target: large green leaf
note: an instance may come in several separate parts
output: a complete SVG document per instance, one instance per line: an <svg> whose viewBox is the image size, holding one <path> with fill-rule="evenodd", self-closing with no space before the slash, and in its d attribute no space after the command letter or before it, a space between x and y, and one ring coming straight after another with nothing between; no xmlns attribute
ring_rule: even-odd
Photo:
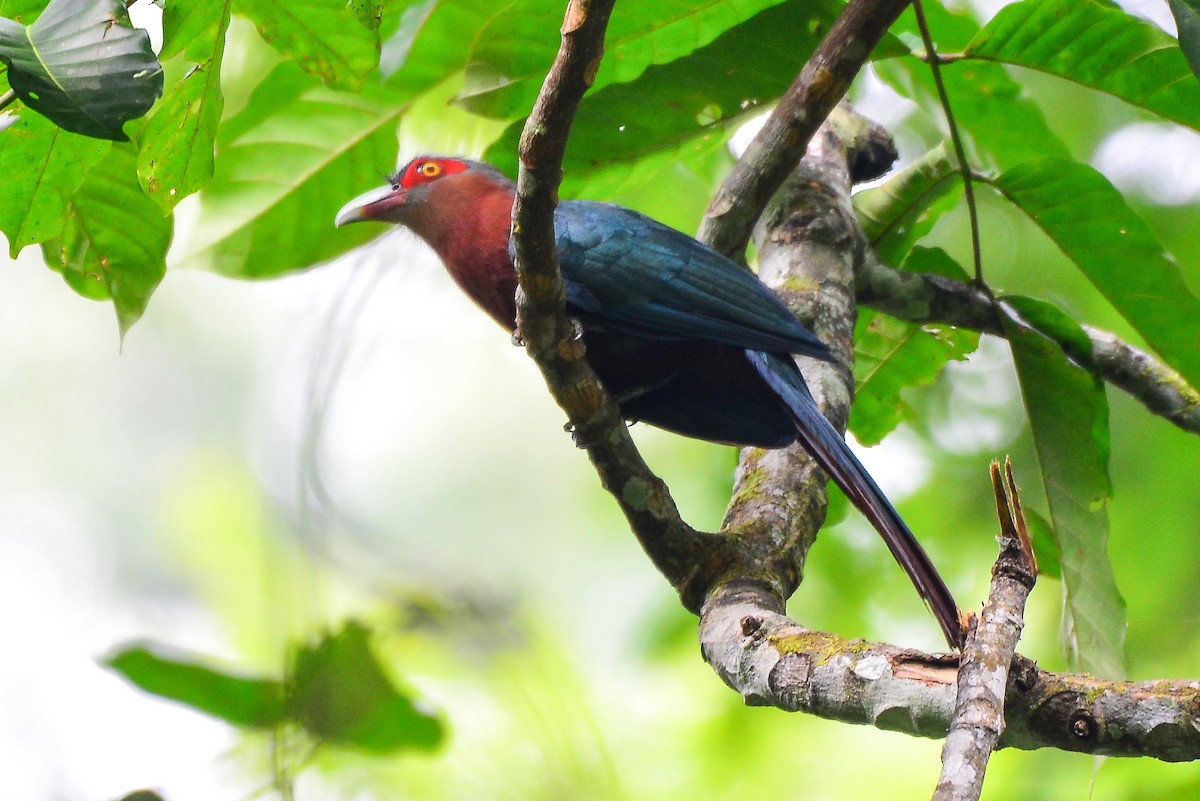
<svg viewBox="0 0 1200 801"><path fill-rule="evenodd" d="M1179 44L1194 74L1200 77L1200 0L1167 0L1177 25Z"/></svg>
<svg viewBox="0 0 1200 801"><path fill-rule="evenodd" d="M143 127L139 140L138 174L144 191L166 212L170 212L180 200L203 187L212 178L214 163L214 145L223 107L220 79L226 32L230 19L230 0L191 0L169 4L164 12L164 54L183 50L196 66L168 93L164 102Z"/></svg>
<svg viewBox="0 0 1200 801"><path fill-rule="evenodd" d="M242 111L222 123L217 142L220 157L213 181L201 195L201 217L193 238L182 250L184 260L239 277L273 276L323 261L355 247L378 233L374 225L332 229L332 217L343 202L375 185L396 166L397 124L415 101L463 68L469 50L472 26L479 27L495 9L493 0L389 2L386 14L403 13L384 50L390 75L384 87L369 87L357 96L318 88L295 65L284 61L261 82ZM385 27L396 20L385 17Z"/></svg>
<svg viewBox="0 0 1200 801"><path fill-rule="evenodd" d="M790 0L765 10L682 59L646 68L635 82L613 84L585 97L579 108L564 162L563 196L609 197L652 179L658 170L677 160L688 160L724 145L730 124L757 113L785 91L806 59L842 8L835 0ZM515 174L517 146L524 122L515 122L487 152L485 158L510 174Z"/></svg>
<svg viewBox="0 0 1200 801"><path fill-rule="evenodd" d="M445 736L444 725L438 715L410 693L399 690L386 674L370 648L368 628L352 620L340 630L324 637L314 646L301 648L295 656L288 702L289 715L321 741L382 753L408 748L427 750L440 746Z"/></svg>
<svg viewBox="0 0 1200 801"><path fill-rule="evenodd" d="M1194 387L1200 384L1200 300L1191 292L1177 264L1118 192L1102 175L1086 165L1059 159L1039 159L1007 170L991 183L1027 214L1058 246L1160 356L1183 375Z"/></svg>
<svg viewBox="0 0 1200 801"><path fill-rule="evenodd" d="M217 40L227 27L231 0L175 0L164 7L162 20L163 40L159 55L160 59L165 61L181 53L186 54L193 63L200 64L207 61L218 44Z"/></svg>
<svg viewBox="0 0 1200 801"><path fill-rule="evenodd" d="M857 386L849 424L857 439L866 446L876 444L902 422L913 417L913 410L900 394L905 388L931 385L949 360L962 360L978 346L978 333L946 326L920 326L870 310L862 310L856 325L854 371ZM943 251L917 248L904 266L908 270L938 274L964 281L968 280L966 273Z"/></svg>
<svg viewBox="0 0 1200 801"><path fill-rule="evenodd" d="M1046 72L1120 98L1129 103L1190 127L1200 129L1200 87L1176 41L1155 25L1110 5L1088 0L1025 0L1004 7L966 48L965 54L973 59L988 59Z"/></svg>
<svg viewBox="0 0 1200 801"><path fill-rule="evenodd" d="M366 225L334 230L331 219L347 199L380 182L380 177L395 168L396 124L404 107L377 90L357 95L310 86L260 120L258 109L247 109L256 122L223 147L213 180L201 194L201 216L182 256L186 261L239 277L266 277L306 267L345 252L379 232ZM264 92L276 83L295 88L293 67L283 65L263 82Z"/></svg>
<svg viewBox="0 0 1200 801"><path fill-rule="evenodd" d="M69 203L67 221L60 238L43 244L47 263L60 271L71 286L87 297L109 298L113 301L122 335L142 316L151 295L164 276L166 253L171 240L173 221L162 216L156 206L141 190L135 174L135 153L130 145L112 147L106 157L91 169Z"/></svg>
<svg viewBox="0 0 1200 801"><path fill-rule="evenodd" d="M853 198L855 210L865 235L880 259L887 264L896 265L903 261L916 242L929 232L943 212L949 209L957 198L950 193L960 185L958 168L948 153L944 144L940 144L912 164L891 176L879 186L856 193Z"/></svg>
<svg viewBox="0 0 1200 801"><path fill-rule="evenodd" d="M1008 166L1041 156L1069 157L1067 147L1049 127L1041 110L1000 64L978 60L960 60L942 67L942 74L958 126L967 143L969 159L975 167ZM946 138L945 115L928 65L917 58L879 60L874 66L877 74L903 96L917 103L927 120L937 126L930 137L931 145ZM925 3L924 8L941 50L960 47L978 31L978 24L969 13L953 14L937 3ZM911 12L906 12L895 27L914 38L916 28Z"/></svg>
<svg viewBox="0 0 1200 801"><path fill-rule="evenodd" d="M353 11L347 8L346 0L296 0L257 2L253 0L241 0L236 9L254 23L262 37L282 54L333 88L355 90L363 87L365 76L379 65L379 34L359 24Z"/></svg>
<svg viewBox="0 0 1200 801"><path fill-rule="evenodd" d="M8 82L22 102L66 130L93 137L121 141L129 139L122 129L124 123L142 116L162 93L163 75L145 30L132 27L122 0L53 0L32 25L26 27L10 19L0 18L0 58L8 67Z"/></svg>
<svg viewBox="0 0 1200 801"><path fill-rule="evenodd" d="M3 190L0 194L0 229L8 239L10 255L14 258L25 246L46 241L59 236L66 219L68 201L87 175L89 169L109 151L111 143L66 132L38 114L24 114L17 122L0 135L0 175L4 176Z"/></svg>
<svg viewBox="0 0 1200 801"><path fill-rule="evenodd" d="M492 0L404 0L388 4L388 15L400 13L397 29L384 41L380 70L389 85L411 92L420 91L442 82L449 73L458 71L466 67L473 42L478 38L478 33L492 17L507 12L507 7Z"/></svg>
<svg viewBox="0 0 1200 801"><path fill-rule="evenodd" d="M1008 308L1017 312L1002 316L1012 352L1031 428L1049 508L1053 533L1057 542L1065 594L1064 619L1065 644L1077 667L1102 678L1121 678L1124 674L1125 605L1117 588L1107 554L1109 485L1108 470L1109 437L1108 409L1102 380L1066 357L1055 339L1067 338L1085 353L1090 346L1088 338L1069 316L1046 303L1026 298L1005 298ZM1037 329L1051 329L1055 340Z"/></svg>
<svg viewBox="0 0 1200 801"><path fill-rule="evenodd" d="M566 5L559 0L528 0L497 16L481 31L472 50L465 86L456 102L475 113L509 120L529 113L558 50L560 38L557 27L547 22L561 16ZM682 58L762 10L785 0L644 0L635 7L616 8L605 35L605 54L592 86L593 92L611 83L634 81L648 67Z"/></svg>
<svg viewBox="0 0 1200 801"><path fill-rule="evenodd" d="M425 63L427 58L408 59L417 41L431 39L427 29L445 29L449 26L438 26L437 19L447 8L452 12L459 7L458 3L435 0L405 0L389 4L389 14L385 19L396 24L394 29L387 32L381 43L380 68L381 78L389 80L402 69ZM441 47L430 48L425 57L448 53L462 53L462 60L451 57L461 67L469 49L469 43L462 40L470 38L464 35L456 36L448 35L439 43ZM462 20L466 25L466 30L473 30L486 22L486 18L476 21L473 27L468 16Z"/></svg>
<svg viewBox="0 0 1200 801"><path fill-rule="evenodd" d="M237 726L247 728L273 728L285 721L284 686L280 681L239 676L205 665L200 658L180 654L168 655L161 648L148 645L126 647L104 661L106 665L146 692L181 703Z"/></svg>
<svg viewBox="0 0 1200 801"><path fill-rule="evenodd" d="M273 116L279 114L290 104L294 103L306 92L319 87L318 82L292 62L284 61L276 65L255 87L238 113L222 121L217 135L216 146L218 153L226 150L236 141Z"/></svg>

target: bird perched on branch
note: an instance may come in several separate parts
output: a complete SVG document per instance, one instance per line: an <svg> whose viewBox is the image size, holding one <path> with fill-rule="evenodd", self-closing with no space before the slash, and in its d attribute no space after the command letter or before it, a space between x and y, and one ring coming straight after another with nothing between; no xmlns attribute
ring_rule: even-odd
<svg viewBox="0 0 1200 801"><path fill-rule="evenodd" d="M632 210L595 201L564 201L555 210L556 243L565 287L567 313L581 325L588 360L626 417L692 437L733 445L781 448L799 441L878 531L937 618L951 646L961 647L962 633L956 602L914 536L836 430L818 410L792 354L832 361L832 354L754 274L690 237ZM408 227L432 247L460 288L509 332L515 331L517 280L509 231L516 184L490 165L464 159L428 156L414 159L388 179L390 184L351 200L336 215L337 226L364 221L390 222Z"/></svg>

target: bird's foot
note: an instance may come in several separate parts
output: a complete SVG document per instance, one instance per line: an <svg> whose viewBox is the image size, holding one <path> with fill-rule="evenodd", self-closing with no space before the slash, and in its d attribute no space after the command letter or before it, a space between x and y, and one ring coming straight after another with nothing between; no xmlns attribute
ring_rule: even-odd
<svg viewBox="0 0 1200 801"><path fill-rule="evenodd" d="M563 430L571 436L572 441L577 448L586 450L589 443L583 439L581 434L573 422L569 420L563 425Z"/></svg>
<svg viewBox="0 0 1200 801"><path fill-rule="evenodd" d="M577 448L585 450L589 448L592 442L585 438L575 425L574 423L569 420L563 426L563 430L571 436L573 442ZM638 421L626 418L625 422L628 427L632 426Z"/></svg>

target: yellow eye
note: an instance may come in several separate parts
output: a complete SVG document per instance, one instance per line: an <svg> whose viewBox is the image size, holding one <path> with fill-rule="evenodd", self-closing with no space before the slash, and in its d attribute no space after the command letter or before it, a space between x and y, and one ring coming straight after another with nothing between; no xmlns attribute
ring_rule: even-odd
<svg viewBox="0 0 1200 801"><path fill-rule="evenodd" d="M441 174L442 170L441 165L436 162L423 162L418 168L418 172L423 176L427 178L432 178Z"/></svg>

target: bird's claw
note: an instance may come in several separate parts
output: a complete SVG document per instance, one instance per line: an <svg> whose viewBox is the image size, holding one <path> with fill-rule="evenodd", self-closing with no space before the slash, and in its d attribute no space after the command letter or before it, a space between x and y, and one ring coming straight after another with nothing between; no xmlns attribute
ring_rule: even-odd
<svg viewBox="0 0 1200 801"><path fill-rule="evenodd" d="M563 430L571 436L572 441L577 448L586 450L589 443L584 440L581 434L573 422L569 420L563 425Z"/></svg>

